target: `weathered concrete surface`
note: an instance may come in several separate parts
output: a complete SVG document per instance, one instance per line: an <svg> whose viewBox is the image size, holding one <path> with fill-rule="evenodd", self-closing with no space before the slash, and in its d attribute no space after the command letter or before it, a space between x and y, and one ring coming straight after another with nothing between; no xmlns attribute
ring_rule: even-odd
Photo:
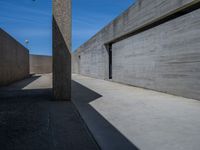
<svg viewBox="0 0 200 150"><path fill-rule="evenodd" d="M48 73L52 73L52 56L36 55L30 55L30 73L43 74Z"/></svg>
<svg viewBox="0 0 200 150"><path fill-rule="evenodd" d="M171 150L199 150L200 144L200 116L200 101L170 95L162 93L135 87L97 79L77 75L73 75L73 80L77 82L72 83L72 99L95 138L103 150Z"/></svg>
<svg viewBox="0 0 200 150"><path fill-rule="evenodd" d="M53 90L55 99L60 100L70 100L71 98L71 52L70 54L71 46L71 0L53 0Z"/></svg>
<svg viewBox="0 0 200 150"><path fill-rule="evenodd" d="M80 74L103 79L108 79L108 55L107 50L104 44L130 32L154 20L158 19L158 18L167 14L187 4L193 2L193 0L175 0L171 1L165 0L137 0L137 2L122 14L110 23L85 43L78 49L77 50L75 54L77 59L78 55L81 55L80 64L80 69L76 69L76 70L80 70Z"/></svg>
<svg viewBox="0 0 200 150"><path fill-rule="evenodd" d="M17 80L23 79L29 75L29 51L17 41L13 38L7 33L0 28L0 86L3 86L11 83Z"/></svg>
<svg viewBox="0 0 200 150"><path fill-rule="evenodd" d="M115 40L121 37L126 38L130 33L139 29L142 27L180 10L192 6L200 2L197 0L175 0L171 1L165 0L161 0L157 1L153 0L138 0L135 4L95 35L87 42L80 47L73 55L73 72L83 75L103 79L109 79L109 59L108 50L105 44L111 43L113 52L113 59L113 81L144 87L190 98L200 99L199 66L199 61L200 53L199 46L200 40L199 36L200 30L199 28L200 24L199 9L189 13L160 24L154 28L150 27L145 31L139 32L131 37L122 41L116 42Z"/></svg>
<svg viewBox="0 0 200 150"><path fill-rule="evenodd" d="M0 97L1 101L0 106L0 145L2 150L97 150L98 147L90 134L84 124L73 103L69 102L57 102L53 101L51 96L52 92L51 88L52 80L52 74L39 76L37 75L22 81L16 83L8 87L4 88L4 90L0 89Z"/></svg>
<svg viewBox="0 0 200 150"><path fill-rule="evenodd" d="M77 53L75 54L74 52L72 55L72 73L75 73L80 74L80 57L78 56L81 56Z"/></svg>
<svg viewBox="0 0 200 150"><path fill-rule="evenodd" d="M200 100L200 15L200 9L199 9L188 14L141 33L129 38L113 44L112 51L113 56L112 57L113 62L112 69L113 81L124 83L141 87L152 89L186 97Z"/></svg>

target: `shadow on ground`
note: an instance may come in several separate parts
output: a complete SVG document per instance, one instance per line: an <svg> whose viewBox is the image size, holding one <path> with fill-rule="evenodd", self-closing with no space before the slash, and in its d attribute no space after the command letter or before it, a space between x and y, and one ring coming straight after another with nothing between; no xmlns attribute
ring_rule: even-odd
<svg viewBox="0 0 200 150"><path fill-rule="evenodd" d="M5 150L67 150L65 149L74 150L95 150L99 149L97 145L91 135L88 131L85 125L77 111L73 103L69 102L61 101L60 102L52 100L52 89L39 89L19 90L23 87L37 79L37 77L33 77L30 79L26 79L20 82L18 82L7 87L8 90L0 90L0 149Z"/></svg>
<svg viewBox="0 0 200 150"><path fill-rule="evenodd" d="M0 90L0 141L1 149L6 150L57 150L64 150L68 149L73 150L95 150L100 148L104 150L140 150L124 136L91 106L89 103L101 97L101 95L74 81L72 81L72 97L74 104L70 102L59 101L54 101L52 98L52 88L40 89L24 89L22 88L41 77L39 76L34 77L15 83ZM93 134L91 135L76 109L77 108L83 118L86 122L88 127ZM98 143L99 146L95 142L94 137ZM77 107L75 108L74 103Z"/></svg>
<svg viewBox="0 0 200 150"><path fill-rule="evenodd" d="M22 89L25 87L29 85L41 77L41 75L30 75L30 77L20 81L15 82L9 85L2 87L0 87L0 95L1 103L3 100L1 99L6 99L7 101L16 99L17 97L18 99L21 98L25 97L30 98L45 97L51 99L52 97L52 90L51 88L41 89Z"/></svg>
<svg viewBox="0 0 200 150"><path fill-rule="evenodd" d="M86 123L93 134L94 137L98 143L100 147L104 150L140 150L124 136L112 125L100 114L92 107L89 103L103 96L73 80L72 82L72 99L75 104L77 107L81 115L86 122Z"/></svg>
<svg viewBox="0 0 200 150"><path fill-rule="evenodd" d="M27 78L26 78L23 80L18 81L9 85L2 87L0 87L0 91L5 90L3 91L14 90L22 90L22 89L36 80L42 76L40 75L36 75L32 74Z"/></svg>

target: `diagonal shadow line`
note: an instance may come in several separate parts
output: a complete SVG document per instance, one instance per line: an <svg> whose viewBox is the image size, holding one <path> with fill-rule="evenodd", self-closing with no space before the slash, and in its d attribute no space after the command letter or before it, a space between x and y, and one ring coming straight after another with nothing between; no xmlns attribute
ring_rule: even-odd
<svg viewBox="0 0 200 150"><path fill-rule="evenodd" d="M29 85L36 80L41 77L41 75L37 75L33 76L29 75L31 76L28 78L22 79L24 80L17 81L7 86L1 87L0 90L0 99L2 104L4 100L11 102L21 98L36 98L40 97L44 98L49 97L47 98L52 97L52 88L46 88L26 89L22 89L25 87Z"/></svg>
<svg viewBox="0 0 200 150"><path fill-rule="evenodd" d="M77 82L72 80L72 100L76 106L79 112L85 121L87 125L100 147L104 150L140 150L123 135L112 125L97 111L92 107L89 103L103 96Z"/></svg>
<svg viewBox="0 0 200 150"><path fill-rule="evenodd" d="M53 21L52 19L53 25L53 45L55 49L56 47L62 45L66 51L64 52L68 52L65 54L69 55L70 54L71 56L71 52L65 40L65 38L64 38L59 26L58 25L58 24L54 16L53 17Z"/></svg>
<svg viewBox="0 0 200 150"><path fill-rule="evenodd" d="M88 132L83 125L83 121L78 114L73 103L64 101L60 102L54 101L50 95L51 93L51 89L31 90L27 90L21 95L16 96L15 92L14 97L9 97L2 98L0 95L0 145L2 150L19 150L23 149L28 150L64 150L68 149L81 150L96 150L96 144L92 139ZM48 95L44 96L44 91ZM32 95L27 95L28 92ZM20 94L18 90L17 94Z"/></svg>
<svg viewBox="0 0 200 150"><path fill-rule="evenodd" d="M59 98L60 97L65 97L66 99L70 99L71 95L71 55L70 50L56 21L55 17L53 15L53 89L55 90L53 90L55 97Z"/></svg>
<svg viewBox="0 0 200 150"><path fill-rule="evenodd" d="M8 91L13 89L17 90L21 90L28 85L36 80L42 76L38 75L34 75L36 76L30 75L28 75L30 76L26 78L12 83L6 86L4 86L0 87L0 91Z"/></svg>

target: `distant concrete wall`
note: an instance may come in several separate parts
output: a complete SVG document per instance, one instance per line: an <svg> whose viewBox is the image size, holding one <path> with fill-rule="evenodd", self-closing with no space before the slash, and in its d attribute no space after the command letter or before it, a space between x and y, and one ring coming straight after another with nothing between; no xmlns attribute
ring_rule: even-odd
<svg viewBox="0 0 200 150"><path fill-rule="evenodd" d="M48 73L52 73L52 56L35 55L34 55L30 55L30 73L43 74Z"/></svg>
<svg viewBox="0 0 200 150"><path fill-rule="evenodd" d="M200 49L200 19L199 0L175 0L171 1L165 0L161 0L157 1L153 0L138 0L135 5L131 6L130 8L104 28L78 49L76 51L73 55L73 72L82 74L82 75L109 80L109 48L112 52L112 81L128 84L160 91L195 99L200 99Z"/></svg>
<svg viewBox="0 0 200 150"><path fill-rule="evenodd" d="M28 76L29 74L29 51L23 46L13 38L7 33L0 28L0 86L3 86L9 84L13 82L24 78Z"/></svg>
<svg viewBox="0 0 200 150"><path fill-rule="evenodd" d="M73 60L72 65L72 72L75 73L80 74L80 59L79 61L80 58L78 54L76 55L77 54L72 54L72 62Z"/></svg>

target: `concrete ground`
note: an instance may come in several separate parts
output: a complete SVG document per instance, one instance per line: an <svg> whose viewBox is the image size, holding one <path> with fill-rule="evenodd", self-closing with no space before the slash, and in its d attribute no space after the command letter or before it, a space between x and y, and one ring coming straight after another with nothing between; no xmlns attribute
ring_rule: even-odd
<svg viewBox="0 0 200 150"><path fill-rule="evenodd" d="M96 143L83 121L73 103L69 102L55 101L52 98L52 92L51 85L52 76L49 74L42 76L38 75L24 80L11 85L0 89L0 149L3 150L94 150L99 149Z"/></svg>
<svg viewBox="0 0 200 150"><path fill-rule="evenodd" d="M73 75L72 92L73 101L78 109L93 135L102 149L107 150L182 150L200 150L200 101L175 96L153 91L120 84L102 80L77 75Z"/></svg>
<svg viewBox="0 0 200 150"><path fill-rule="evenodd" d="M72 88L72 97L73 103L67 102L61 102L53 101L51 94L52 82L52 77L50 73L42 76L38 75L11 85L5 88L0 88L0 145L0 149L7 150L67 150L93 150L98 149L97 143L104 150L195 150L199 150L200 146L200 101L193 100L152 91L102 80L77 75L73 75ZM90 132L86 129L89 128ZM77 110L80 112L80 116Z"/></svg>

